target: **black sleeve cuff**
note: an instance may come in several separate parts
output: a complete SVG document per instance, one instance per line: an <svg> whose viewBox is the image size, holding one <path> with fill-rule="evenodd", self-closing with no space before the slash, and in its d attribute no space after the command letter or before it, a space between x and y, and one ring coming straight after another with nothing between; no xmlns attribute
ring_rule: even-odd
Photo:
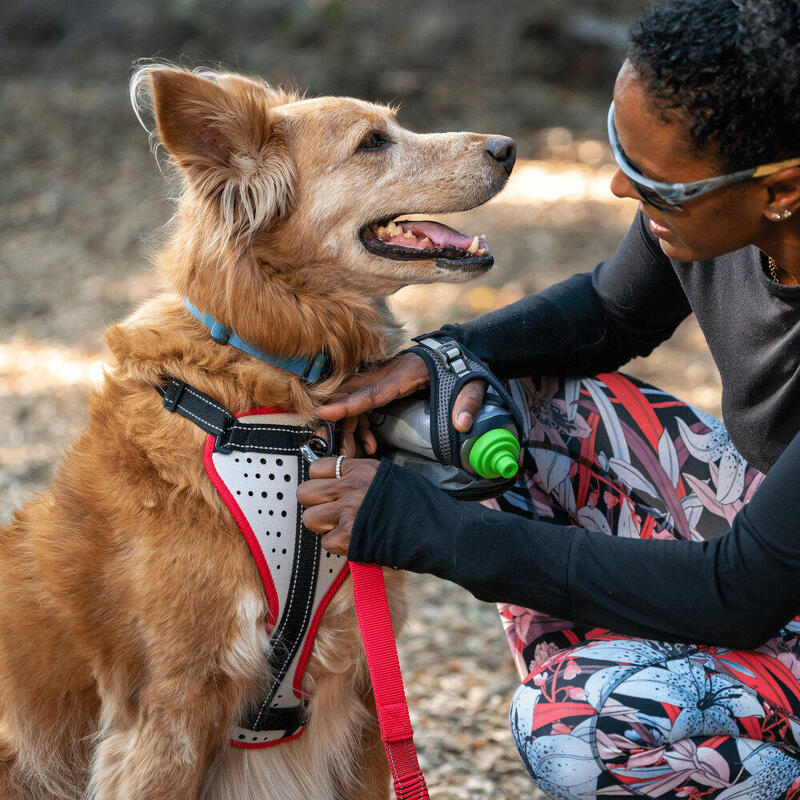
<svg viewBox="0 0 800 800"><path fill-rule="evenodd" d="M383 459L369 488L355 519L352 530L348 550L348 560L358 563L380 563L378 555L381 549L381 542L383 534L383 529L373 518L379 514L380 502L384 486L392 466L390 461ZM396 566L389 564L381 564L385 566Z"/></svg>
<svg viewBox="0 0 800 800"><path fill-rule="evenodd" d="M357 515L351 534L348 556L351 560L435 575L459 584L481 600L517 603L564 617L571 613L566 578L574 537L583 533L573 526L559 526L493 510L478 503L456 500L438 490L420 475L387 461L383 461Z"/></svg>

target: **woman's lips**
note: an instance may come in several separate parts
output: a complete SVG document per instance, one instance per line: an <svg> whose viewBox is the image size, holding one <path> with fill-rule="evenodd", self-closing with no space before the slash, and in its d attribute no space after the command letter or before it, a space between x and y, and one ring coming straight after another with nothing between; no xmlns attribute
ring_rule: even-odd
<svg viewBox="0 0 800 800"><path fill-rule="evenodd" d="M649 219L649 223L651 230L655 236L664 239L668 238L672 233L670 229L660 225L650 218Z"/></svg>

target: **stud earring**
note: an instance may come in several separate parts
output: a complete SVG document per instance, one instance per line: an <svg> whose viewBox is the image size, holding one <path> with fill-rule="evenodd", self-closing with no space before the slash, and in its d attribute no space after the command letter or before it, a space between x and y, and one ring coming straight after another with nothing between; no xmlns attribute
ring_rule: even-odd
<svg viewBox="0 0 800 800"><path fill-rule="evenodd" d="M780 211L773 210L769 215L772 220L777 221L783 220L787 219L792 216L792 210L784 209Z"/></svg>

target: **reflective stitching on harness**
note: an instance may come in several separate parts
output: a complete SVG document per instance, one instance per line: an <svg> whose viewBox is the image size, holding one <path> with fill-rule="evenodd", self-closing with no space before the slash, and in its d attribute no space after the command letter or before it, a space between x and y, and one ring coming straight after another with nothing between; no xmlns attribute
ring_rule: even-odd
<svg viewBox="0 0 800 800"><path fill-rule="evenodd" d="M224 429L195 414L187 409L184 409L182 413L187 414L211 428L212 428L220 433L224 433Z"/></svg>
<svg viewBox="0 0 800 800"><path fill-rule="evenodd" d="M271 637L272 652L265 651L264 658L270 662L273 679L268 683L265 695L235 723L229 737L232 747L266 747L299 737L305 729L304 713L307 697L302 691L301 684L313 645L313 638L325 609L349 570L349 563L340 556L324 562L317 536L302 527L301 508L292 493L304 476L303 462L299 455L304 434L314 432L302 425L254 425L249 421L258 414L283 413L274 409L238 414L240 428L245 430L262 429L263 442L289 433L297 438L298 445L292 448L233 443L229 452L214 450L214 433L206 441L206 470L241 530L257 564L268 596L274 598L277 618ZM269 488L279 470L269 466L262 477L255 474L240 456L254 449L265 451L269 462L288 453L296 458L297 469L292 465L293 482ZM280 531L288 539L289 554L269 554ZM282 527L278 509L289 511L289 524ZM288 709L297 709L294 722L285 721ZM268 521L266 513L275 508L275 516ZM285 493L285 497L273 495L275 488Z"/></svg>
<svg viewBox="0 0 800 800"><path fill-rule="evenodd" d="M297 448L284 448L273 446L264 446L249 444L246 446L248 450L236 451L239 452L246 452L252 450L261 450L273 453L288 453L297 454ZM235 445L228 445L233 449Z"/></svg>
<svg viewBox="0 0 800 800"><path fill-rule="evenodd" d="M184 384L184 391L187 391L201 401L224 413L229 415L230 413L225 407L202 395L195 391L192 387L187 384Z"/></svg>
<svg viewBox="0 0 800 800"><path fill-rule="evenodd" d="M290 602L284 613L287 619L295 602L296 595L295 591L299 570L295 570L292 578L292 582ZM306 606L304 610L302 625L303 630L306 630L312 600L315 592L309 592L306 601ZM288 650L285 658L281 666L282 670L293 659L296 652L296 647L294 651ZM267 696L259 709L255 722L257 724L259 723L265 707L272 697ZM302 525L299 519L297 524ZM301 472L298 477L303 477ZM295 558L299 557L296 554Z"/></svg>
<svg viewBox="0 0 800 800"><path fill-rule="evenodd" d="M281 427L271 426L262 426L245 423L246 424L241 424L235 423L229 430L256 430L267 431L284 432L286 427L296 427L294 426L285 426ZM298 431L312 433L311 429L307 428L298 428Z"/></svg>

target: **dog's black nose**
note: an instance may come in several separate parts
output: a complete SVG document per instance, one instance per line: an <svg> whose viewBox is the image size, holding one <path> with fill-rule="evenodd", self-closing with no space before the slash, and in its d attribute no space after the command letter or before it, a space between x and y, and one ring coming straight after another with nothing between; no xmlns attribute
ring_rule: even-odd
<svg viewBox="0 0 800 800"><path fill-rule="evenodd" d="M492 158L500 164L505 169L506 173L510 175L516 160L516 144L514 140L508 137L500 136L492 136L486 143L486 150Z"/></svg>

